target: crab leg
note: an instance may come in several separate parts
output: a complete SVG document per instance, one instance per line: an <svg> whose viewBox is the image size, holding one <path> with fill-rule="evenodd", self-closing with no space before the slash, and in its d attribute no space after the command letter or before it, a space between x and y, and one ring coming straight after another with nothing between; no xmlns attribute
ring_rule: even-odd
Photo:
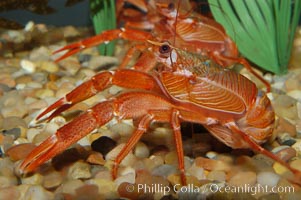
<svg viewBox="0 0 301 200"><path fill-rule="evenodd" d="M121 120L122 119L138 119L148 114L148 108L156 108L159 110L167 110L173 105L161 96L152 93L142 92L128 92L120 95L114 99L102 102L96 105L69 123L60 128L55 134L47 139L29 154L21 164L19 168L20 174L27 173L34 170L37 167L61 152L96 128L105 124L111 120L114 116Z"/></svg>
<svg viewBox="0 0 301 200"><path fill-rule="evenodd" d="M146 114L148 115L143 116L141 120L139 121L137 129L134 132L124 147L117 156L115 160L114 159L114 164L112 170L112 176L114 180L117 176L118 169L119 165L122 161L129 153L137 143L140 139L144 132L145 133L147 129L147 128L153 120L154 118L154 116L150 114Z"/></svg>
<svg viewBox="0 0 301 200"><path fill-rule="evenodd" d="M90 97L95 95L96 93L105 89L113 84L121 87L130 88L142 89L149 90L155 89L157 87L155 81L152 76L145 73L132 70L128 69L122 69L110 72L106 71L98 74L93 77L89 81L85 82L63 97L50 106L44 111L35 118L38 120L48 113L54 110L54 111L47 119L49 120L58 115L69 108L73 105Z"/></svg>
<svg viewBox="0 0 301 200"><path fill-rule="evenodd" d="M21 164L18 170L20 174L25 174L32 171L40 165L63 151L71 145L86 135L99 126L105 124L113 118L114 114L114 103L111 101L107 101L98 104L83 114L76 118L71 122L58 129L58 131L47 139L32 151Z"/></svg>
<svg viewBox="0 0 301 200"><path fill-rule="evenodd" d="M267 81L260 75L255 71L253 69L249 63L246 59L240 57L236 58L229 57L216 52L212 52L211 55L216 61L218 63L223 66L225 66L224 62L227 62L232 64L234 63L238 63L242 65L251 73L266 86L267 90L267 92L269 92L271 91L271 87L269 82Z"/></svg>
<svg viewBox="0 0 301 200"><path fill-rule="evenodd" d="M256 143L251 139L249 135L246 134L241 131L236 127L234 126L229 127L236 133L242 136L245 142L246 142L256 151L270 158L279 163L291 171L294 175L293 179L290 178L290 181L295 182L293 183L301 184L301 171L298 170L293 168L287 163L282 160L278 157L272 153L268 151Z"/></svg>
<svg viewBox="0 0 301 200"><path fill-rule="evenodd" d="M153 93L145 92L128 92L120 95L113 99L99 103L69 123L59 129L58 130L55 135L51 136L30 153L21 164L18 169L20 174L31 172L40 165L60 153L96 128L105 124L111 120L114 116L120 119L140 119L136 130L125 147L117 157L113 169L113 176L116 177L118 165L134 146L148 127L150 123L154 121L171 123L174 130L179 163L179 167L183 184L186 184L186 181L184 171L184 157L182 147L179 119L182 119L194 122L206 123L207 118L198 113L186 109L181 107L175 106L168 100L161 96Z"/></svg>
<svg viewBox="0 0 301 200"><path fill-rule="evenodd" d="M180 128L180 120L188 121L198 123L205 123L208 119L200 113L195 112L191 110L186 110L180 106L174 107L168 104L163 109L157 106L153 106L151 110L139 120L137 128L132 135L126 144L117 156L114 162L114 165L112 169L112 176L114 179L117 177L118 167L122 161L134 147L140 139L145 131L146 133L147 128L151 122L157 122L170 123L173 130L175 143L178 159L179 168L181 180L183 185L187 184L186 180L184 164L184 156L182 140Z"/></svg>
<svg viewBox="0 0 301 200"><path fill-rule="evenodd" d="M20 174L31 172L38 166L60 153L96 128L105 124L111 120L115 116L120 119L131 118L138 118L148 113L145 104L148 104L153 107L158 107L162 108L170 106L169 103L159 96L148 93L136 92L131 93L126 93L119 96L114 99L99 103L69 123L60 128L55 134L47 139L31 152L19 167Z"/></svg>
<svg viewBox="0 0 301 200"><path fill-rule="evenodd" d="M102 43L107 43L113 40L121 38L124 39L128 40L144 42L147 40L152 38L152 36L150 33L142 31L121 28L121 29L108 30L104 31L100 34L90 38L88 38L76 43L70 44L54 52L54 54L67 50L67 52L63 55L54 61L58 62L84 49L101 44Z"/></svg>
<svg viewBox="0 0 301 200"><path fill-rule="evenodd" d="M148 51L144 51L146 47L144 46L146 45L140 45L136 44L138 45L133 45L128 51L123 59L121 63L118 67L119 69L126 68L127 65L132 58L135 52L143 52L133 67L135 69L139 71L147 72L154 68L154 67L157 63L157 62L153 53L154 52Z"/></svg>
<svg viewBox="0 0 301 200"><path fill-rule="evenodd" d="M186 185L186 180L184 164L184 156L183 145L182 141L180 123L179 118L180 114L179 111L174 111L172 114L171 122L171 126L173 129L174 133L174 137L176 148L177 153L178 157L178 161L180 173L181 179L183 184Z"/></svg>

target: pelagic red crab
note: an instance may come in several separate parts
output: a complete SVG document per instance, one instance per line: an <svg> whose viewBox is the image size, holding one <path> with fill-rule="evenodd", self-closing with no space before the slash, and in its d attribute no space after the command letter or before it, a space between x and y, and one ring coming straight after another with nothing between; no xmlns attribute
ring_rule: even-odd
<svg viewBox="0 0 301 200"><path fill-rule="evenodd" d="M297 175L293 181L300 183L300 172L293 168L270 152L259 146L268 140L273 131L275 115L269 99L264 92L257 89L255 84L243 76L235 72L221 66L209 56L184 48L176 46L169 41L159 40L157 36L152 33L140 30L120 28L120 29L104 31L101 35L67 46L57 51L69 50L63 58L75 53L84 48L116 39L124 39L132 41L133 46L117 70L101 72L79 86L42 112L36 119L40 121L47 113L54 112L47 119L53 118L77 103L84 100L113 85L121 86L127 90L97 104L73 120L62 127L30 153L21 164L18 169L20 173L27 173L32 171L40 165L63 151L71 145L98 127L103 126L114 118L121 120L126 119L132 119L136 121L136 128L129 140L116 158L112 171L112 176L116 178L119 164L132 149L146 131L151 123L156 122L169 123L173 130L182 183L186 185L186 180L184 168L184 155L180 127L180 123L184 121L202 124L210 133L222 142L233 148L249 148L265 155L280 163ZM131 69L124 69L134 51L140 51L141 55Z"/></svg>

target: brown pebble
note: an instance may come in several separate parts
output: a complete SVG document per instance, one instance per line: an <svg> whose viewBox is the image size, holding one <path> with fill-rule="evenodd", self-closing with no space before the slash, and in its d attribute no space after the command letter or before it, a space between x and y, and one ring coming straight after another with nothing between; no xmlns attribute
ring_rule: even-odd
<svg viewBox="0 0 301 200"><path fill-rule="evenodd" d="M10 158L11 160L15 161L23 159L37 146L31 143L25 143L23 144L16 145L10 148L6 151L6 153Z"/></svg>
<svg viewBox="0 0 301 200"><path fill-rule="evenodd" d="M52 189L59 186L62 182L63 181L63 177L62 174L56 171L53 171L48 174L44 176L43 183L42 183L45 188L48 189Z"/></svg>
<svg viewBox="0 0 301 200"><path fill-rule="evenodd" d="M89 184L97 185L98 186L98 190L100 194L100 196L105 196L105 199L116 199L118 196L117 191L117 187L115 183L114 182L107 179L98 178L94 178L94 179L87 180L86 183Z"/></svg>
<svg viewBox="0 0 301 200"><path fill-rule="evenodd" d="M0 199L6 200L11 199L11 200L16 199L20 199L21 195L20 191L19 191L17 186L8 186L10 187L5 187L7 188L0 189Z"/></svg>
<svg viewBox="0 0 301 200"><path fill-rule="evenodd" d="M169 182L164 178L160 176L153 176L149 171L145 170L137 170L136 174L136 178L135 183L138 184L144 184L148 185L155 184L161 184L163 186L168 186L169 184Z"/></svg>
<svg viewBox="0 0 301 200"><path fill-rule="evenodd" d="M195 162L196 166L201 167L205 168L204 169L212 171L213 170L227 171L231 170L231 168L229 164L223 161L219 160L214 160L206 158L201 157L197 157L194 162Z"/></svg>
<svg viewBox="0 0 301 200"><path fill-rule="evenodd" d="M207 152L211 150L212 148L211 144L207 142L199 142L192 145L192 153L193 157L195 157L204 156Z"/></svg>
<svg viewBox="0 0 301 200"><path fill-rule="evenodd" d="M100 171L96 173L94 178L97 179L105 179L110 181L114 180L112 179L112 175L110 171L108 170L104 171Z"/></svg>
<svg viewBox="0 0 301 200"><path fill-rule="evenodd" d="M275 131L278 134L280 134L284 132L288 133L290 136L295 137L296 135L297 134L295 125L290 122L282 117L279 117L278 121L278 125L276 126Z"/></svg>
<svg viewBox="0 0 301 200"><path fill-rule="evenodd" d="M11 116L11 117L4 118L2 124L2 128L6 130L7 130L20 126L27 128L27 124L24 119L20 118L22 117Z"/></svg>
<svg viewBox="0 0 301 200"><path fill-rule="evenodd" d="M291 163L290 161L290 166L293 168L301 171L301 159L300 158L295 160L294 159Z"/></svg>
<svg viewBox="0 0 301 200"><path fill-rule="evenodd" d="M232 176L228 182L229 185L236 186L242 186L249 185L251 186L255 184L257 180L257 177L255 172L251 171L240 171L238 172Z"/></svg>
<svg viewBox="0 0 301 200"><path fill-rule="evenodd" d="M87 161L88 162L91 164L104 165L106 161L104 159L102 154L98 152L93 152L88 156Z"/></svg>
<svg viewBox="0 0 301 200"><path fill-rule="evenodd" d="M1 84L8 85L6 86L13 88L11 87L15 87L16 83L14 79L10 74L6 73L1 73L0 76L0 84Z"/></svg>
<svg viewBox="0 0 301 200"><path fill-rule="evenodd" d="M90 184L85 184L87 185L83 185L83 186L76 189L76 199L85 199L90 200L105 199L105 196L100 195L99 192L98 187L96 185Z"/></svg>
<svg viewBox="0 0 301 200"><path fill-rule="evenodd" d="M5 137L3 134L0 134L0 145L2 145Z"/></svg>
<svg viewBox="0 0 301 200"><path fill-rule="evenodd" d="M119 195L121 196L119 197L122 197L130 199L140 199L140 195L141 195L138 191L138 186L137 184L133 184L125 182L124 182L120 184L117 190Z"/></svg>
<svg viewBox="0 0 301 200"><path fill-rule="evenodd" d="M17 84L26 84L33 81L32 76L28 75L23 75L19 77L18 77L15 79Z"/></svg>
<svg viewBox="0 0 301 200"><path fill-rule="evenodd" d="M274 152L276 153L274 154L282 160L286 162L290 160L292 158L296 156L297 152L294 148L288 147L279 146L278 148L273 149L273 153ZM280 150L277 150L278 149Z"/></svg>
<svg viewBox="0 0 301 200"><path fill-rule="evenodd" d="M210 180L214 180L218 181L223 182L226 180L226 175L224 171L219 171L215 170L217 171L212 171L208 173L207 178Z"/></svg>
<svg viewBox="0 0 301 200"><path fill-rule="evenodd" d="M174 151L170 152L165 155L165 164L174 165L174 166L178 166L178 164L177 153Z"/></svg>

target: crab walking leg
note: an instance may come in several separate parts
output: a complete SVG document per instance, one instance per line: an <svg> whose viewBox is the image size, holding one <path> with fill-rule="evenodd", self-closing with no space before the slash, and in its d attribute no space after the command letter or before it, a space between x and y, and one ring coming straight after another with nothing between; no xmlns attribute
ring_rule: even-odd
<svg viewBox="0 0 301 200"><path fill-rule="evenodd" d="M168 110L152 110L148 112L150 113L142 117L139 122L137 128L132 135L124 147L117 156L115 160L114 159L114 164L112 170L112 177L115 179L117 176L118 169L119 165L126 156L134 147L140 139L142 136L147 130L147 128L151 122L168 122L172 124L172 127L174 131L174 135L177 153L178 156L179 168L181 176L181 180L183 185L186 185L186 179L184 169L184 156L182 140L180 129L180 124L178 114L179 116L179 111L175 111L171 112L172 108Z"/></svg>
<svg viewBox="0 0 301 200"><path fill-rule="evenodd" d="M186 185L186 180L184 164L184 156L182 139L181 134L179 116L179 111L174 111L172 112L171 121L171 126L173 129L174 133L174 137L176 148L178 159L179 168L180 172L181 180L183 185Z"/></svg>
<svg viewBox="0 0 301 200"><path fill-rule="evenodd" d="M114 162L112 170L112 176L114 179L117 177L118 167L122 161L134 147L145 132L146 132L147 128L151 122L157 122L170 123L172 128L173 128L175 143L178 159L180 173L182 184L185 185L187 184L186 180L184 164L184 157L183 146L180 128L180 119L187 121L199 123L205 123L208 119L200 113L193 112L189 109L187 110L181 106L177 107L166 104L163 110L160 106L153 106L151 111L149 109L148 113L139 120L137 129L134 132L126 144L117 156Z"/></svg>
<svg viewBox="0 0 301 200"><path fill-rule="evenodd" d="M238 63L242 65L251 73L266 86L267 90L267 92L270 92L271 90L271 86L269 82L265 80L262 76L255 71L253 69L247 60L243 58L239 57L235 58L231 57L228 57L219 53L215 52L214 51L211 55L217 63L223 66L225 66L226 65L222 63L224 62L228 62L233 64L234 63Z"/></svg>
<svg viewBox="0 0 301 200"><path fill-rule="evenodd" d="M132 60L134 53L139 52L141 52L142 53L133 67L135 69L139 71L146 72L147 72L154 68L157 63L157 60L156 60L154 55L152 51L146 50L146 49L145 45L134 45L134 46L130 48L123 59L121 64L118 67L121 69L126 68L130 60Z"/></svg>
<svg viewBox="0 0 301 200"><path fill-rule="evenodd" d="M58 62L84 49L92 47L103 43L107 43L113 40L118 39L122 39L136 41L144 42L147 40L152 38L152 37L151 33L150 33L143 31L128 29L122 28L121 29L117 29L104 31L100 34L90 38L85 39L79 42L74 43L66 46L53 52L53 54L54 54L67 50L67 52L57 59L54 61Z"/></svg>
<svg viewBox="0 0 301 200"><path fill-rule="evenodd" d="M153 53L153 52L147 49L149 47L144 44L136 44L129 48L129 49L122 60L118 67L119 69L123 69L126 68L130 61L133 60L133 57L135 53L142 53L133 67L135 69L139 71L142 71L147 72L155 66L157 62Z"/></svg>
<svg viewBox="0 0 301 200"><path fill-rule="evenodd" d="M110 72L108 71L102 72L98 74L93 77L89 81L85 82L73 90L64 97L63 97L50 106L40 114L38 115L37 120L41 119L43 116L52 111L54 111L47 119L49 120L58 115L62 112L66 110L75 104L91 97L112 85L116 85L121 87L130 88L143 89L148 90L152 90L158 87L155 81L152 76L145 73L132 70L128 69L121 69L114 71Z"/></svg>
<svg viewBox="0 0 301 200"><path fill-rule="evenodd" d="M139 121L137 129L135 130L130 138L127 142L126 144L117 156L115 160L114 159L114 164L112 170L112 175L113 179L116 179L117 177L118 169L119 165L122 161L129 153L134 147L140 139L145 131L146 133L147 128L153 119L153 117L151 114L147 114Z"/></svg>
<svg viewBox="0 0 301 200"><path fill-rule="evenodd" d="M236 127L234 126L230 126L230 130L231 128L235 134L236 133L242 136L243 138L250 146L253 150L258 152L269 157L275 161L279 163L288 169L293 173L294 173L294 177L291 181L298 184L301 184L301 171L298 170L293 168L287 163L282 160L274 154L268 151L259 145L250 138L250 136L241 131Z"/></svg>

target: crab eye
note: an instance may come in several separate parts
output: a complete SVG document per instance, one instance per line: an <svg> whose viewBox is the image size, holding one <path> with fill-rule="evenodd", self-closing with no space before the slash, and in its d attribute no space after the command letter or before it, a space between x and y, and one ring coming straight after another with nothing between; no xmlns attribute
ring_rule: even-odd
<svg viewBox="0 0 301 200"><path fill-rule="evenodd" d="M175 6L174 3L169 3L168 6L168 10L174 10Z"/></svg>
<svg viewBox="0 0 301 200"><path fill-rule="evenodd" d="M166 44L165 44L161 46L160 45L159 51L161 54L165 54L170 52L171 50L170 46Z"/></svg>

